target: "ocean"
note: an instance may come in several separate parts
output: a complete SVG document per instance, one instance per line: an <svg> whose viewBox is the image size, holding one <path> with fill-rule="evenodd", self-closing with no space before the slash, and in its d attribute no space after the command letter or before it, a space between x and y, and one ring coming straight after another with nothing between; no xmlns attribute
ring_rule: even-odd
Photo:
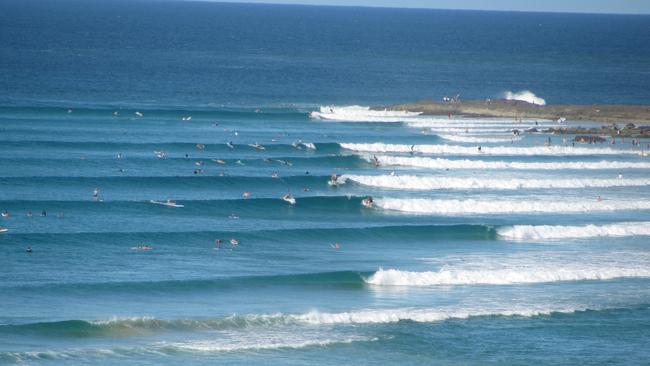
<svg viewBox="0 0 650 366"><path fill-rule="evenodd" d="M650 184L649 140L610 138L599 144L576 143L573 135L559 136L539 132L560 122L550 120L430 116L368 107L460 95L462 99L498 99L524 90L550 104L650 104L650 16L529 13L264 5L163 1L2 1L0 5L0 227L8 230L0 234L0 364L69 364L458 365L644 365L650 357Z"/></svg>

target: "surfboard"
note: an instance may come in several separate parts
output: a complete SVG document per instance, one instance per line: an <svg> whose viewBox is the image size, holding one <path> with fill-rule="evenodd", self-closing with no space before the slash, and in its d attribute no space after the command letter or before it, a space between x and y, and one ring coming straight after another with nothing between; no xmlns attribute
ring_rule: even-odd
<svg viewBox="0 0 650 366"><path fill-rule="evenodd" d="M184 207L184 205L173 203L172 202L160 201L150 200L150 203L155 204L161 205L169 207L173 207L180 208Z"/></svg>

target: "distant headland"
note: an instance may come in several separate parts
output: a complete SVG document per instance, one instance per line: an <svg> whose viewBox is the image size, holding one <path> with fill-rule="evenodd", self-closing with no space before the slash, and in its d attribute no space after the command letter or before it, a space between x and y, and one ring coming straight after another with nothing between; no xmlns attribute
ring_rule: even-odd
<svg viewBox="0 0 650 366"><path fill-rule="evenodd" d="M650 123L650 105L538 105L518 100L493 100L489 100L446 101L442 102L430 101L419 101L414 103L373 107L378 110L385 109L418 112L429 115L461 115L483 117L534 118L556 120L605 122L609 123L626 124L630 122L639 123Z"/></svg>

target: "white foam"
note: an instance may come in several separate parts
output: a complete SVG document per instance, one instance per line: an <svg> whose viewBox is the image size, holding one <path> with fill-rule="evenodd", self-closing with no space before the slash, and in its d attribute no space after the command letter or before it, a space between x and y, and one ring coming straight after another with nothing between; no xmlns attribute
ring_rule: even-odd
<svg viewBox="0 0 650 366"><path fill-rule="evenodd" d="M524 132L529 129L534 128L538 130L556 126L547 122L542 124L531 122L522 122L506 121L500 122L475 120L471 121L455 121L451 120L447 121L437 120L433 120L422 117L405 120L406 126L413 128L430 128L434 130L453 128L457 129L458 132L471 132L489 129L496 129L500 132L504 132L511 131L516 129Z"/></svg>
<svg viewBox="0 0 650 366"><path fill-rule="evenodd" d="M601 225L567 226L537 225L517 225L499 228L497 231L498 235L504 238L519 240L535 240L554 239L577 238L604 237L646 236L650 236L650 222L625 222L620 223Z"/></svg>
<svg viewBox="0 0 650 366"><path fill-rule="evenodd" d="M460 135L456 135L440 134L439 137L450 141L472 143L494 143L509 142L518 141L522 139L525 135L513 136L515 135L505 136L488 136L490 135L482 136L476 136Z"/></svg>
<svg viewBox="0 0 650 366"><path fill-rule="evenodd" d="M544 99L537 96L532 92L528 90L525 90L517 92L506 91L503 95L504 99L511 100L525 101L525 102L537 105L541 105L542 106L547 104Z"/></svg>
<svg viewBox="0 0 650 366"><path fill-rule="evenodd" d="M632 210L650 210L650 200L608 200L598 201L592 198L576 197L573 201L530 200L506 198L502 199L467 199L463 200L451 199L427 199L423 198L415 199L375 198L375 207L383 209L418 214L459 215L510 214L514 213L525 214L550 213L558 214L567 213L582 213Z"/></svg>
<svg viewBox="0 0 650 366"><path fill-rule="evenodd" d="M573 169L579 170L586 169L650 169L650 163L644 162L625 162L609 161L587 162L521 162L499 161L467 160L451 160L439 158L413 157L408 157L381 155L376 157L382 165L406 166L412 167L438 169L505 169L528 170L550 170ZM364 156L365 159L372 162L372 156Z"/></svg>
<svg viewBox="0 0 650 366"><path fill-rule="evenodd" d="M389 110L373 110L366 106L352 105L354 106L321 106L319 111L310 112L310 117L316 119L339 121L362 122L400 122L407 118L417 116L421 114L420 112L395 111Z"/></svg>
<svg viewBox="0 0 650 366"><path fill-rule="evenodd" d="M363 185L393 189L425 190L446 189L484 189L505 190L528 189L560 189L583 188L599 188L629 186L650 186L650 179L637 178L633 179L538 179L503 178L499 179L471 177L463 178L432 176L396 175L342 175L339 183L345 183L349 180Z"/></svg>
<svg viewBox="0 0 650 366"><path fill-rule="evenodd" d="M373 152L383 153L388 152L407 153L412 152L416 153L433 154L470 155L517 155L521 156L540 155L552 156L573 155L609 155L632 154L638 154L638 151L607 148L571 147L567 146L544 146L524 147L500 146L482 147L480 151L475 147L451 145L418 145L396 144L374 143L340 143L341 147L352 151Z"/></svg>
<svg viewBox="0 0 650 366"><path fill-rule="evenodd" d="M336 338L316 337L304 334L304 331L298 334L285 332L277 333L263 332L260 334L241 333L231 336L220 334L218 340L200 340L167 344L163 348L169 348L178 350L200 352L227 352L278 349L297 349L309 347L322 347L337 344L343 344L364 341L368 342L377 340L377 338L364 337L358 336Z"/></svg>
<svg viewBox="0 0 650 366"><path fill-rule="evenodd" d="M589 280L608 280L620 278L650 277L650 268L637 264L630 266L622 264L609 265L605 264L583 264L555 266L556 265L530 263L525 266L521 265L508 268L485 269L443 268L437 271L414 272L391 269L385 270L381 269L365 280L369 284L381 286L411 286L415 287L439 285L506 285Z"/></svg>
<svg viewBox="0 0 650 366"><path fill-rule="evenodd" d="M471 317L488 316L517 316L530 317L548 314L555 312L574 312L585 309L566 308L551 309L528 307L530 308L490 309L482 309L434 308L424 309L410 308L388 309L371 309L337 313L324 313L315 311L295 317L305 323L316 325L327 324L363 324L394 323L402 321L425 322L437 322L452 319L466 319Z"/></svg>

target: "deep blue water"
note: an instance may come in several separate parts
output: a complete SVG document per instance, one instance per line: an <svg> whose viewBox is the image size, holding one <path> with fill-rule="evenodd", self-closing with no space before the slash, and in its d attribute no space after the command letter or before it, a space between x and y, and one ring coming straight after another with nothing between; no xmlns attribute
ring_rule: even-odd
<svg viewBox="0 0 650 366"><path fill-rule="evenodd" d="M227 4L183 2L10 1L0 2L0 212L0 286L0 364L121 364L480 365L643 365L650 357L650 161L650 139L642 139L639 147L619 138L595 145L573 143L573 136L552 136L527 130L558 125L555 121L426 116L367 110L367 106L461 94L463 98L500 98L505 91L529 90L550 103L650 103L650 16L633 16L482 12ZM174 199L182 208L154 203ZM296 198L295 205L281 200L286 193ZM368 195L375 200L370 208L362 204ZM327 183L333 173L339 177L336 186Z"/></svg>

